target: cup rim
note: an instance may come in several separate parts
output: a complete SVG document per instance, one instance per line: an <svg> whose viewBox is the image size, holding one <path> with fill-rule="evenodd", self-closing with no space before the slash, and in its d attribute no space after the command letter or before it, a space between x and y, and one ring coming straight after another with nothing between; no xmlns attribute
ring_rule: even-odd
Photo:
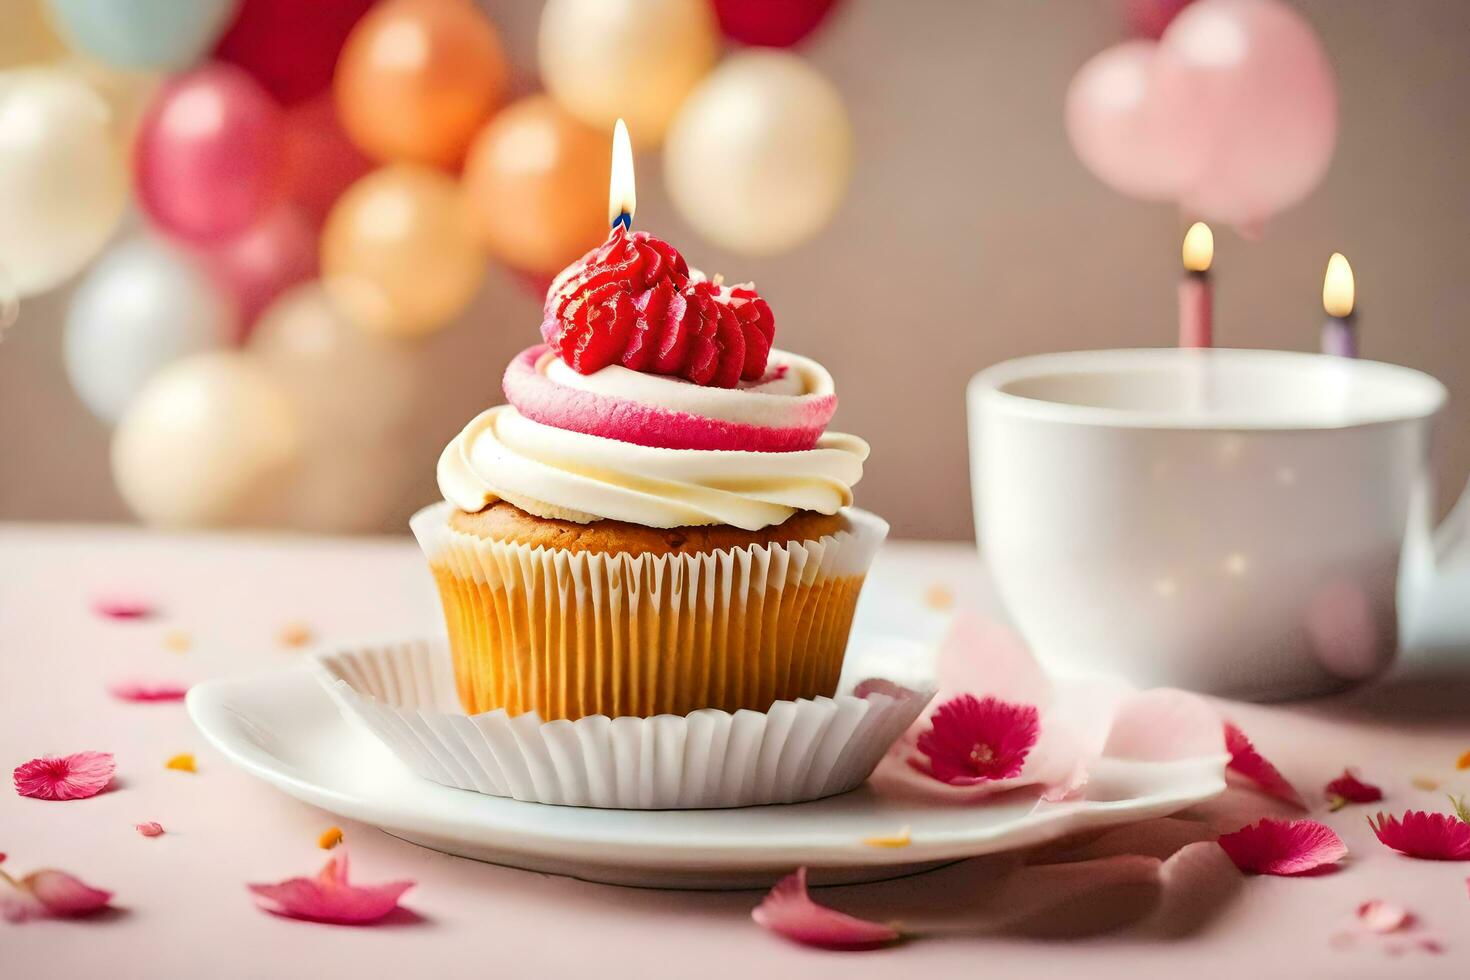
<svg viewBox="0 0 1470 980"><path fill-rule="evenodd" d="M1427 419L1437 414L1448 400L1448 391L1440 381L1425 372L1391 363L1310 352L1238 348L1121 348L1036 354L1010 359L981 370L970 379L966 391L973 407L982 398L1003 407L1009 415L1044 421L1114 428L1161 429L1189 431L1261 431L1278 432L1340 430ZM1403 409L1355 413L1343 419L1330 420L1298 411L1275 412L1270 415L1229 412L1190 416L1180 412L1096 406L1046 400L1003 390L1007 384L1045 375L1076 374L1100 369L1145 368L1183 363L1204 365L1212 362L1273 363L1332 370L1345 375L1355 374L1404 387Z"/></svg>

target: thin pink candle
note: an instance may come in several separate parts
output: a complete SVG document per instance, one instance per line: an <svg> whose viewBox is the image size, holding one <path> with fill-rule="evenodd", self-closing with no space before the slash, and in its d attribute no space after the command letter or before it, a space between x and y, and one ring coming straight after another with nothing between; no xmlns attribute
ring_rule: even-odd
<svg viewBox="0 0 1470 980"><path fill-rule="evenodd" d="M1351 267L1342 253L1334 253L1329 260L1323 284L1323 305L1326 316L1322 331L1321 344L1322 353L1353 358L1358 357L1358 343L1355 312L1355 283Z"/></svg>
<svg viewBox="0 0 1470 980"><path fill-rule="evenodd" d="M1179 284L1179 346L1186 348L1208 348L1213 346L1213 309L1212 286L1209 272L1213 256L1213 236L1210 228L1202 222L1196 222L1188 229L1181 249L1185 273Z"/></svg>

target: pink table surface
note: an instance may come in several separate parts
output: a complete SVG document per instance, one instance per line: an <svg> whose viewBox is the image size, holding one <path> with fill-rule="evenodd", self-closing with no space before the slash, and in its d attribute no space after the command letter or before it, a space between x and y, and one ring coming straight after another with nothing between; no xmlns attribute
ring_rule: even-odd
<svg viewBox="0 0 1470 980"><path fill-rule="evenodd" d="M410 634L434 626L437 606L416 548L406 539L347 540L261 535L171 536L121 528L0 526L0 761L7 769L36 755L98 749L117 753L117 787L91 800L57 803L26 799L0 786L0 846L12 874L54 864L116 892L117 911L86 922L42 921L0 928L0 977L638 976L1221 976L1470 976L1470 863L1431 863L1397 857L1373 840L1360 807L1316 815L1339 830L1353 854L1339 873L1302 879L1219 877L1183 889L1161 886L1158 861L1182 841L1284 810L1243 790L1122 839L1116 856L1035 869L1012 857L975 860L902 881L818 890L818 900L861 914L923 923L926 934L886 951L842 955L794 947L758 929L747 914L760 894L636 890L524 872L442 855L341 820L360 880L416 879L406 914L373 929L334 927L275 918L254 908L243 884L312 872L324 861L316 836L339 820L238 772L203 744L180 704L136 705L113 702L102 689L109 679L134 675L188 681L291 664L302 655L277 641L282 627L300 621L324 639ZM1312 798L1347 763L1386 788L1390 808L1445 808L1444 795L1412 788L1410 778L1430 775L1455 792L1470 789L1470 775L1454 771L1454 759L1470 745L1470 680L1450 662L1413 664L1393 681L1353 695L1293 706L1223 706ZM952 588L961 603L993 610L993 600L971 548L899 542L884 550L869 588L920 594L938 582ZM1393 953L1377 939L1338 949L1331 938L1349 926L1355 904L1376 897L1411 906L1446 951ZM143 622L107 622L88 611L93 596L119 589L155 600L162 614ZM1160 926L1159 908L1196 904L1190 929ZM165 770L164 760L186 750L198 756L197 775ZM190 634L190 650L170 652L163 637L175 629ZM165 825L166 836L144 840L132 827L152 819ZM1030 903L1055 904L1052 912L1016 916Z"/></svg>

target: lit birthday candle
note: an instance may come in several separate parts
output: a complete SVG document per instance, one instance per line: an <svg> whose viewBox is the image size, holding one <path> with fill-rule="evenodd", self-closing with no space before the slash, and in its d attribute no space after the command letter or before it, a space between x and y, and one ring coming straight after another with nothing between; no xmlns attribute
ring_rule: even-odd
<svg viewBox="0 0 1470 980"><path fill-rule="evenodd" d="M613 138L613 146L609 188L609 223L614 227L621 225L625 231L630 229L636 206L636 186L630 137L624 121L620 118L616 122Z"/></svg>
<svg viewBox="0 0 1470 980"><path fill-rule="evenodd" d="M1321 348L1323 353L1347 357L1358 357L1358 350L1355 311L1355 283L1351 266L1341 253L1334 253L1329 260L1324 278L1323 291L1323 305L1326 316L1321 335Z"/></svg>
<svg viewBox="0 0 1470 980"><path fill-rule="evenodd" d="M1212 328L1212 286L1209 272L1213 257L1213 235L1210 227L1202 222L1195 222L1186 233L1182 247L1182 257L1185 273L1179 284L1179 347L1208 348L1213 345Z"/></svg>

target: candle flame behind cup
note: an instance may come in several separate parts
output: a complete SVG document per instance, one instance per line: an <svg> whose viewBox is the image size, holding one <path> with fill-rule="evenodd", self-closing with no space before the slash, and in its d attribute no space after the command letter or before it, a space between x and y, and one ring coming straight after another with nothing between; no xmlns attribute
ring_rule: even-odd
<svg viewBox="0 0 1470 980"><path fill-rule="evenodd" d="M618 118L613 135L613 148L609 190L609 223L615 225L621 220L629 227L636 208L636 187L631 142L627 128L623 120Z"/></svg>
<svg viewBox="0 0 1470 980"><path fill-rule="evenodd" d="M1330 258L1325 273L1322 293L1324 310L1330 317L1345 318L1352 314L1355 306L1355 282L1351 266L1343 254L1334 252Z"/></svg>
<svg viewBox="0 0 1470 980"><path fill-rule="evenodd" d="M1188 230L1184 238L1182 248L1182 258L1185 269L1190 272L1203 273L1209 270L1212 263L1214 247L1213 234L1209 226L1202 222L1195 222Z"/></svg>

